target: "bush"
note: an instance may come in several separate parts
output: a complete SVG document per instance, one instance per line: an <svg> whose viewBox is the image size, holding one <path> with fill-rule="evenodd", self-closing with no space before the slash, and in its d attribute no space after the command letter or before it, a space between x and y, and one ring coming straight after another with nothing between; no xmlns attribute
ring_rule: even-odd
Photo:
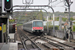
<svg viewBox="0 0 75 50"><path fill-rule="evenodd" d="M22 26L24 24L17 24L17 26Z"/></svg>
<svg viewBox="0 0 75 50"><path fill-rule="evenodd" d="M66 21L68 19L66 18L62 18L63 21Z"/></svg>
<svg viewBox="0 0 75 50"><path fill-rule="evenodd" d="M75 26L73 26L73 30L71 31L75 32Z"/></svg>
<svg viewBox="0 0 75 50"><path fill-rule="evenodd" d="M52 30L53 28L53 26L51 22L49 20L48 25L49 30ZM55 30L58 30L59 28L59 26L55 26ZM47 22L45 27L44 25L44 29L47 30Z"/></svg>
<svg viewBox="0 0 75 50"><path fill-rule="evenodd" d="M55 26L55 29L58 30L59 30L59 26Z"/></svg>
<svg viewBox="0 0 75 50"><path fill-rule="evenodd" d="M53 29L53 25L52 25L48 27L51 31ZM59 26L55 26L55 30L59 30ZM47 29L47 26L44 26L44 29Z"/></svg>

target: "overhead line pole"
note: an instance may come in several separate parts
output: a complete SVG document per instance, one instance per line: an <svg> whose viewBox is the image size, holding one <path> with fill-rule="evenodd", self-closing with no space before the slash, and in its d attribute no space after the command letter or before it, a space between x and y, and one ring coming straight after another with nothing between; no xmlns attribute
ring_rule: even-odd
<svg viewBox="0 0 75 50"><path fill-rule="evenodd" d="M68 20L69 20L68 23L68 42L72 41L71 40L71 27L70 16L70 7L73 2L70 1L72 0L65 0L67 4L68 10L68 15L69 13L68 17L69 15Z"/></svg>

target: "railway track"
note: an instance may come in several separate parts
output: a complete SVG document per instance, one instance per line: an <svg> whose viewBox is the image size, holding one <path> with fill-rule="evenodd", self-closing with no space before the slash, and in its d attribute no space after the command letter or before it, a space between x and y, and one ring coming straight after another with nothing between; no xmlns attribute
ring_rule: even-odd
<svg viewBox="0 0 75 50"><path fill-rule="evenodd" d="M34 43L31 39L20 30L18 30L19 32L20 38L22 43L25 50L36 49L34 50L38 49L36 50L41 50L39 46Z"/></svg>
<svg viewBox="0 0 75 50"><path fill-rule="evenodd" d="M60 42L47 37L43 36L44 35L39 36L31 34L22 30L19 30L20 35L19 33L19 35L22 37L19 37L23 40L21 40L25 49L27 48L26 44L28 44L23 41L28 41L26 42L30 41L30 43L31 43L33 47L31 48L35 49L34 48L38 48L38 50L74 50L75 48L69 45L62 43L60 43ZM40 43L40 41L41 41L41 42ZM34 44L34 45L33 46L33 44ZM28 47L29 47L29 46L28 45ZM37 47L35 47L35 46L36 46Z"/></svg>
<svg viewBox="0 0 75 50"><path fill-rule="evenodd" d="M32 35L32 38L31 38L32 39L32 38L35 38L33 41L36 41L37 39L41 39L47 42L49 44L53 45L52 47L55 46L54 48L57 47L58 49L60 49L60 50L73 50L75 47L62 43L58 41L56 41L47 37L44 37L44 36L37 36L37 37ZM46 47L50 48L48 47L49 45L48 46L46 45ZM29 34L30 35L30 34ZM36 37L36 38L35 37ZM44 44L43 45L44 45Z"/></svg>
<svg viewBox="0 0 75 50"><path fill-rule="evenodd" d="M63 42L67 42L62 40L62 42L57 40L54 40L50 38L46 37L43 38L49 40L50 40L55 42L59 44L65 48L63 49L70 50L75 50L75 46L74 43L71 43L71 45L66 43L66 44ZM72 45L73 45L73 46L72 47Z"/></svg>
<svg viewBox="0 0 75 50"><path fill-rule="evenodd" d="M63 49L58 48L50 44L49 43L47 40L46 41L42 39L41 36L37 36L35 35L33 36L33 34L29 34L30 33L24 32L22 31L21 33L23 32L23 33L27 33L26 36L28 36L32 41L35 42L37 46L38 45L41 48L41 50L44 49L44 50L62 50ZM36 41L41 40L41 41L44 41L45 43L47 43L47 44L43 44L39 42L36 42ZM23 34L22 36L24 36ZM25 37L26 38L26 37ZM22 43L23 43L23 42ZM48 44L49 44L49 45Z"/></svg>

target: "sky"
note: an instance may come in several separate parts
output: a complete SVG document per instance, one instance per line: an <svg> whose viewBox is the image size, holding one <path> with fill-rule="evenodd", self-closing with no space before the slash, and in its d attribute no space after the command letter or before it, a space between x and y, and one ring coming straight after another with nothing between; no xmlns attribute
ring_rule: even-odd
<svg viewBox="0 0 75 50"><path fill-rule="evenodd" d="M52 5L55 12L57 11L64 12L65 11L65 7L63 2L60 2L60 0L56 1L56 2L49 4ZM48 0L33 0L33 2L32 6L33 5L47 5L48 4ZM13 0L13 5L26 5L21 2L26 0L24 0ZM73 2L72 6L71 4L71 9L69 9L73 12L75 12L75 0L72 0ZM49 10L45 9L48 11L52 12L52 10L50 8ZM28 1L32 1L32 0L28 0ZM24 1L24 3L25 3L25 2ZM59 4L58 5L58 3L59 3Z"/></svg>

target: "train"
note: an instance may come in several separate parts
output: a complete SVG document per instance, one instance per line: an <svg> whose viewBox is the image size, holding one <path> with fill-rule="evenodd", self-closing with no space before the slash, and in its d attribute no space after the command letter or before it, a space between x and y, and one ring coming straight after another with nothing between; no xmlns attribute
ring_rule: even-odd
<svg viewBox="0 0 75 50"><path fill-rule="evenodd" d="M32 20L32 21L24 23L23 26L23 30L33 33L40 35L39 34L41 35L44 31L43 21L41 20Z"/></svg>

